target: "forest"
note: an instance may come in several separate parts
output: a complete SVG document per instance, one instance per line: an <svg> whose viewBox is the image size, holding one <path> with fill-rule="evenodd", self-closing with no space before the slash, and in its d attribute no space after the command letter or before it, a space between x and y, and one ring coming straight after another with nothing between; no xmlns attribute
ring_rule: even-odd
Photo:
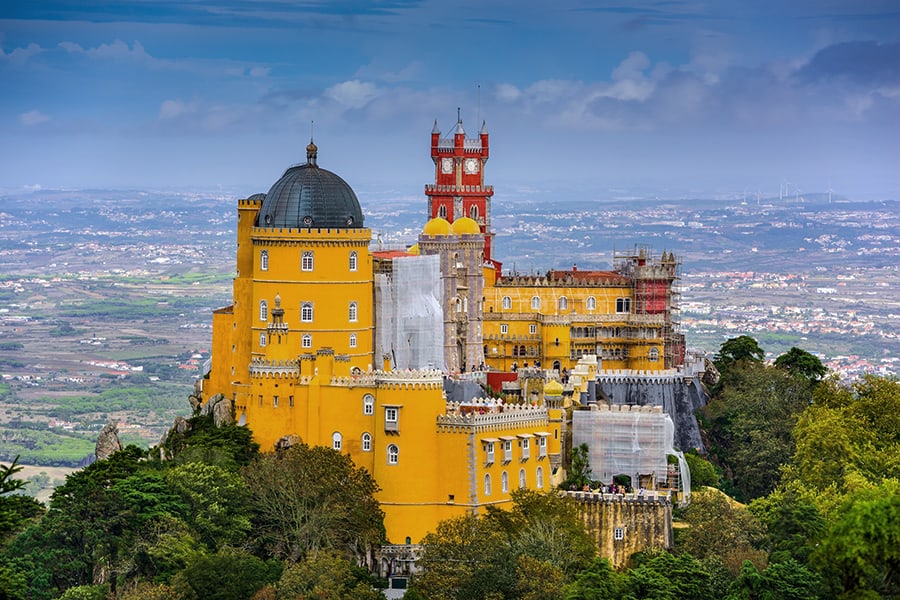
<svg viewBox="0 0 900 600"><path fill-rule="evenodd" d="M710 403L698 413L708 452L687 454L694 490L690 504L677 510L674 549L634 555L628 568L617 571L598 555L570 499L553 492L516 491L512 507L444 521L424 540L418 571L405 595L407 599L738 599L900 598L900 381L872 375L851 384L830 377L816 357L795 347L767 365L756 339L742 335L726 341L714 358L721 378L710 391ZM346 456L327 448L297 445L276 454L260 453L248 429L233 426L215 427L207 417L195 415L184 433L172 432L162 446L145 450L132 445L69 476L54 492L46 508L23 493L15 462L0 468L0 598L47 600L353 599L381 598L385 582L372 577L365 566L385 536L375 480Z"/></svg>

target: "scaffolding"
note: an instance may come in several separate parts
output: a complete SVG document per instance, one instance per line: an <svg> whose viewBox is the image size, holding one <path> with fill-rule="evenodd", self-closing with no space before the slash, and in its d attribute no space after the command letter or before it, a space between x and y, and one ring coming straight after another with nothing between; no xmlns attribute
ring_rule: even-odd
<svg viewBox="0 0 900 600"><path fill-rule="evenodd" d="M434 368L445 370L443 350L444 343L443 328L444 322L439 256L409 256L392 260L391 271L376 274L376 331L375 348L376 356L389 361L391 369L415 369Z"/></svg>
<svg viewBox="0 0 900 600"><path fill-rule="evenodd" d="M634 488L681 491L683 501L688 501L690 493L690 474L682 453L674 448L674 424L670 417L657 406L594 405L588 410L574 410L573 415L573 449L587 443L589 462L591 470L591 479L605 485L611 484L616 476L628 476ZM679 465L675 478L668 464L668 455L677 457Z"/></svg>

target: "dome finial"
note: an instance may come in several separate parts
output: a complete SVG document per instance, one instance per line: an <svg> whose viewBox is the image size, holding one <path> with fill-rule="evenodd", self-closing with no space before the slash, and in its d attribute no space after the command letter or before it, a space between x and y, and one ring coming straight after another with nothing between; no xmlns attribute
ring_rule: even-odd
<svg viewBox="0 0 900 600"><path fill-rule="evenodd" d="M307 152L307 163L312 166L317 166L317 147L314 142L314 122L315 121L311 120L310 127L310 142L306 148Z"/></svg>

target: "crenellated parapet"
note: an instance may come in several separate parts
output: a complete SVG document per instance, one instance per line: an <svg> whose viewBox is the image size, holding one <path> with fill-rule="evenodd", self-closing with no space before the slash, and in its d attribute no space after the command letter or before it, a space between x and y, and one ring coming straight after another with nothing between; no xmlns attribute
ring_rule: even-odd
<svg viewBox="0 0 900 600"><path fill-rule="evenodd" d="M421 369L409 370L403 370L385 371L377 370L373 372L373 377L378 388L387 389L443 389L443 373L435 369Z"/></svg>
<svg viewBox="0 0 900 600"><path fill-rule="evenodd" d="M598 370L597 375L597 379L600 383L649 384L662 385L683 384L685 380L684 374L676 369L669 369L657 371L651 371L623 369L619 370Z"/></svg>
<svg viewBox="0 0 900 600"><path fill-rule="evenodd" d="M251 377L260 378L288 378L300 380L300 361L296 359L280 360L268 360L259 358L255 358L251 361L249 369Z"/></svg>
<svg viewBox="0 0 900 600"><path fill-rule="evenodd" d="M631 278L612 272L603 276L591 277L574 277L570 275L562 277L551 277L532 275L511 275L500 278L496 281L496 287L591 287L595 288L610 287L629 287L632 283Z"/></svg>
<svg viewBox="0 0 900 600"><path fill-rule="evenodd" d="M477 433L495 431L517 427L546 426L549 422L549 416L547 408L542 405L535 406L527 404L507 404L491 399L476 399L464 403L448 402L446 406L446 413L437 417L438 431L449 432L469 431Z"/></svg>

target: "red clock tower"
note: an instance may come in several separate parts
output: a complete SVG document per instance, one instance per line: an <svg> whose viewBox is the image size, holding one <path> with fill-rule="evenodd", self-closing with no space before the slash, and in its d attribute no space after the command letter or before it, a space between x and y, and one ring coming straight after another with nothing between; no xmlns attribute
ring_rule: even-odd
<svg viewBox="0 0 900 600"><path fill-rule="evenodd" d="M493 187L484 185L484 166L489 156L488 133L484 122L477 138L467 138L459 115L452 138L442 138L436 119L431 136L431 156L435 165L435 183L424 188L429 200L429 218L441 217L452 223L456 218L469 217L476 221L484 235L484 260L490 262L494 236L490 224L490 200L493 194Z"/></svg>

